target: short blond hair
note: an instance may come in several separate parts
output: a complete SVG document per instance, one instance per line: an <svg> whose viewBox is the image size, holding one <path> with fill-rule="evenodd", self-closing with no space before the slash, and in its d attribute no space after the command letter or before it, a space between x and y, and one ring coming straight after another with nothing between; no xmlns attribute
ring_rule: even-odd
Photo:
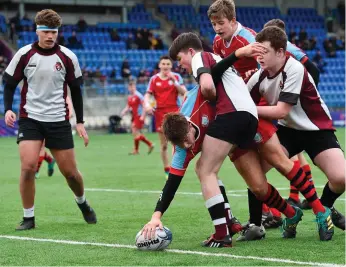
<svg viewBox="0 0 346 267"><path fill-rule="evenodd" d="M51 9L45 9L38 12L37 13L35 17L35 21L36 25L44 25L50 28L58 28L61 26L62 22L60 15L53 10Z"/></svg>
<svg viewBox="0 0 346 267"><path fill-rule="evenodd" d="M236 18L236 15L235 4L233 0L216 0L209 8L207 14L208 14L208 18L210 19L213 17L219 18L219 19L224 17L231 21L234 18Z"/></svg>

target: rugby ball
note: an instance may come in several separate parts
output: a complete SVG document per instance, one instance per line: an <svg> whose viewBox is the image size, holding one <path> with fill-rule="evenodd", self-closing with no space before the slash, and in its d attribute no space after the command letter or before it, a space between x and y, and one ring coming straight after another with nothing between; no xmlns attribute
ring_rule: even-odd
<svg viewBox="0 0 346 267"><path fill-rule="evenodd" d="M167 248L168 246L172 241L172 233L167 227L163 227L162 231L158 226L156 230L154 239L146 239L145 240L144 235L141 234L142 230L137 233L135 241L136 245L139 250L153 250L151 251L163 250Z"/></svg>

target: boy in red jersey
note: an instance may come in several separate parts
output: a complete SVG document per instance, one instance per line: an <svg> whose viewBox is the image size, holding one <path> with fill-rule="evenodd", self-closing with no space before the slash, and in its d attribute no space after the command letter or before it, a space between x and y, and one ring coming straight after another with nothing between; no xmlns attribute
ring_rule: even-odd
<svg viewBox="0 0 346 267"><path fill-rule="evenodd" d="M121 116L124 116L127 112L132 111L132 123L131 128L134 139L134 148L133 152L130 152L129 155L139 155L139 142L141 141L145 143L148 147L148 155L154 150L154 145L141 133L141 129L142 129L144 125L144 121L146 113L142 106L144 98L142 94L136 90L136 85L135 81L130 81L128 85L128 90L130 93L127 100L127 104L125 108L121 111Z"/></svg>
<svg viewBox="0 0 346 267"><path fill-rule="evenodd" d="M164 115L170 112L174 112L178 111L180 105L179 94L184 95L187 90L183 84L183 80L180 74L171 71L173 64L172 60L167 56L161 56L159 63L160 72L153 76L151 78L148 85L147 91L144 98L144 106L146 110L149 114L153 112L153 107L149 103L151 94L156 100L156 106L154 114L155 118L156 130L159 136L161 149L161 157L164 167L164 171L167 177L169 170L169 165L167 149L167 142L162 132L161 127Z"/></svg>

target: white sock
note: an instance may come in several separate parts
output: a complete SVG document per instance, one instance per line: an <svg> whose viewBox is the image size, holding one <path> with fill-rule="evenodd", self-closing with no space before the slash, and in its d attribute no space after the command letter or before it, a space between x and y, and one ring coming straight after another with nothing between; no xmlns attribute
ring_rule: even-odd
<svg viewBox="0 0 346 267"><path fill-rule="evenodd" d="M85 194L82 195L84 196L79 197L75 196L75 199L78 204L81 204L85 202L86 201Z"/></svg>
<svg viewBox="0 0 346 267"><path fill-rule="evenodd" d="M24 217L27 218L35 217L34 216L34 206L31 208L27 209L23 208L24 213Z"/></svg>

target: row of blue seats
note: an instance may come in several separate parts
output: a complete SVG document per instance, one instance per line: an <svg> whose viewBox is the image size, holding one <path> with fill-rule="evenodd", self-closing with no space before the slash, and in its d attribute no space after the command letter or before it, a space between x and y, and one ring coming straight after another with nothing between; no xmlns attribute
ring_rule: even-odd
<svg viewBox="0 0 346 267"><path fill-rule="evenodd" d="M318 85L318 89L321 93L324 92L341 92L345 93L345 86L344 84L338 85L334 85L326 83L325 84L321 83Z"/></svg>
<svg viewBox="0 0 346 267"><path fill-rule="evenodd" d="M104 55L102 56L117 55L126 55L135 54L149 56L156 56L160 57L160 56L168 53L168 51L166 50L130 50L120 49L116 51L110 53L110 52L98 50L86 50L88 49L81 50L73 49L74 53L77 55L84 55L95 54L99 56Z"/></svg>

